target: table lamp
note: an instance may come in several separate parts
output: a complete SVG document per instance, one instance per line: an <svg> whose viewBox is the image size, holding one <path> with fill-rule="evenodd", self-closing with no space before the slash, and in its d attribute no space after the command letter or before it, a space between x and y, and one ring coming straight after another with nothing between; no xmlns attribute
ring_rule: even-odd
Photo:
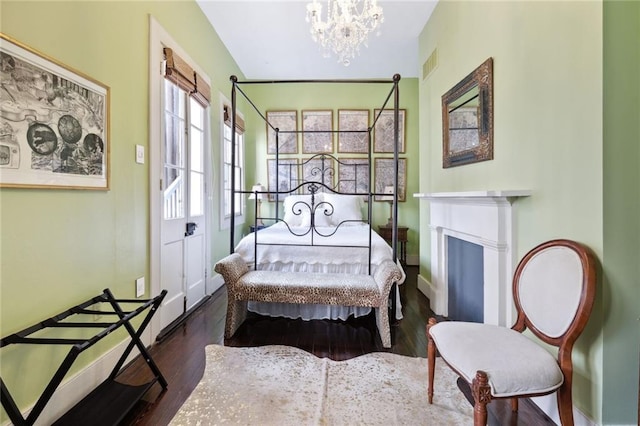
<svg viewBox="0 0 640 426"><path fill-rule="evenodd" d="M383 192L386 195L380 196L380 200L389 202L390 208L390 213L388 221L387 226L392 226L393 222L393 212L394 190L394 186L390 185L391 186L385 186Z"/></svg>

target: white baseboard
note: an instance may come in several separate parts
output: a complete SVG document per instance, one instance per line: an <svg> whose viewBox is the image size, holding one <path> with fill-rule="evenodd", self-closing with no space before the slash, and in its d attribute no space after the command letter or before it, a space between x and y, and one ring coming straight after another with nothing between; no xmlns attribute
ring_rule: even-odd
<svg viewBox="0 0 640 426"><path fill-rule="evenodd" d="M131 340L126 339L104 354L94 362L67 379L58 387L40 415L35 423L36 426L43 425L50 425L70 409L106 379ZM145 330L141 338L144 345L149 346L151 339L149 330ZM135 346L124 365L133 360L140 353ZM34 406L32 405L21 413L25 419ZM10 425L10 421L3 422L3 426Z"/></svg>
<svg viewBox="0 0 640 426"><path fill-rule="evenodd" d="M532 397L531 400L548 416L557 424L560 424L560 421L558 412L556 394L547 395L538 397ZM596 426L596 423L574 406L573 408L574 422L574 426Z"/></svg>
<svg viewBox="0 0 640 426"><path fill-rule="evenodd" d="M417 279L417 286L418 290L422 292L425 296L431 300L433 300L432 297L433 294L432 285L429 281L420 274L418 274Z"/></svg>
<svg viewBox="0 0 640 426"><path fill-rule="evenodd" d="M224 281L223 277L219 274L215 274L215 275L211 277L211 278L207 284L207 294L210 295L212 294L224 285Z"/></svg>

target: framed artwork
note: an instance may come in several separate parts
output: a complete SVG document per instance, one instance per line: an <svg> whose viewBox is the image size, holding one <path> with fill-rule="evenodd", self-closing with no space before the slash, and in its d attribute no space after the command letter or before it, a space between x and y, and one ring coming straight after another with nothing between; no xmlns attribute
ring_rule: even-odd
<svg viewBox="0 0 640 426"><path fill-rule="evenodd" d="M266 111L267 127L267 154L276 154L276 151L282 154L298 154L297 133L297 111ZM279 129L278 141L276 146L276 135L275 128Z"/></svg>
<svg viewBox="0 0 640 426"><path fill-rule="evenodd" d="M368 141L369 114L369 110L338 110L338 152L347 153L368 153Z"/></svg>
<svg viewBox="0 0 640 426"><path fill-rule="evenodd" d="M322 183L333 190L334 186L335 162L332 156L315 156L307 160L303 160L302 164L303 182L317 182ZM302 192L307 193L310 192L306 186L304 187ZM324 188L320 188L320 192L325 192Z"/></svg>
<svg viewBox="0 0 640 426"><path fill-rule="evenodd" d="M384 110L376 109L374 112L374 118L378 117L374 127L374 152L379 153L394 153L394 110ZM399 109L399 119L398 126L399 128L398 153L405 153L405 123L406 109Z"/></svg>
<svg viewBox="0 0 640 426"><path fill-rule="evenodd" d="M390 158L375 158L374 168L375 176L375 192L380 194L384 193L384 188L387 186L394 186L394 159ZM406 199L406 187L407 165L407 158L398 158L398 185L399 189L398 194L398 201L404 202ZM380 196L376 196L376 201L381 201Z"/></svg>
<svg viewBox="0 0 640 426"><path fill-rule="evenodd" d="M287 192L296 187L299 183L298 159L280 159L278 167L275 159L267 159L268 185L268 201L276 201L276 194L273 192ZM278 197L281 202L288 194L279 194Z"/></svg>
<svg viewBox="0 0 640 426"><path fill-rule="evenodd" d="M344 158L339 160L338 169L338 191L344 193L354 193L366 195L369 193L369 163L367 158Z"/></svg>
<svg viewBox="0 0 640 426"><path fill-rule="evenodd" d="M0 74L2 81L0 92L0 187L59 188L109 190L109 87L75 70L0 33Z"/></svg>
<svg viewBox="0 0 640 426"><path fill-rule="evenodd" d="M334 149L333 144L333 134L331 133L333 129L333 111L329 110L307 111L302 110L302 126L303 130L302 137L302 152L311 154L320 153L332 153Z"/></svg>
<svg viewBox="0 0 640 426"><path fill-rule="evenodd" d="M493 58L489 58L442 96L443 153L443 168L447 168L476 162L492 160L494 155L493 136Z"/></svg>

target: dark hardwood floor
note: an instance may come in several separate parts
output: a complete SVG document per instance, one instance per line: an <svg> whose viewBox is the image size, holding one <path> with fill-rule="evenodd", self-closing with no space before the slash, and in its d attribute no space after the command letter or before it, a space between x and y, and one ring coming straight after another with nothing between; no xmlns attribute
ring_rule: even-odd
<svg viewBox="0 0 640 426"><path fill-rule="evenodd" d="M264 317L256 314L249 314L245 322L231 339L224 340L224 327L226 308L226 292L224 288L215 293L172 332L151 347L149 352L169 383L168 389L162 393L160 385L156 384L121 424L130 425L166 425L188 397L203 375L205 361L204 346L211 344L224 344L228 346L244 347L277 344L294 346L308 351L320 357L326 357L336 360L344 360L375 351L386 351L407 356L426 357L426 340L425 329L428 318L433 315L429 308L429 300L416 288L418 267L407 267L407 281L401 288L404 318L392 327L392 348L386 349L382 347L377 331L373 314L366 317L345 321L306 321ZM520 401L520 409L517 416L511 413L508 401L495 401L491 403L489 423L493 425L554 425L531 401ZM144 383L150 379L149 369L142 360L136 359L119 375L119 381L134 384ZM463 382L458 384L469 400L471 394Z"/></svg>

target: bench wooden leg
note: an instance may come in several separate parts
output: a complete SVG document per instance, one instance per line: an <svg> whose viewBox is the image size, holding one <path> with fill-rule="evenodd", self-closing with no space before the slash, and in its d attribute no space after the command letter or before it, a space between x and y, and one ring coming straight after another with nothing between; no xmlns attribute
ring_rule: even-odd
<svg viewBox="0 0 640 426"><path fill-rule="evenodd" d="M391 348L391 341L389 320L388 313L388 309L386 303L383 308L379 307L375 308L376 319L377 327L379 332L383 347L386 348Z"/></svg>
<svg viewBox="0 0 640 426"><path fill-rule="evenodd" d="M247 301L241 301L233 300L231 296L228 296L227 313L226 317L225 330L225 338L229 338L233 336L239 327L244 321L246 319L247 311Z"/></svg>

